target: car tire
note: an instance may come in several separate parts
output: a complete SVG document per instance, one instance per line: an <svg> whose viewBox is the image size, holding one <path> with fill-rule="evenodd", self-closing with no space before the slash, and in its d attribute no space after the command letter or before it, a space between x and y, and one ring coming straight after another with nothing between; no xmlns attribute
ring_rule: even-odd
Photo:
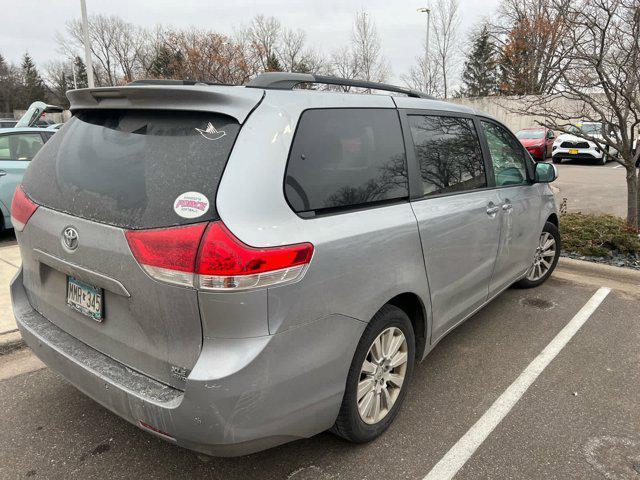
<svg viewBox="0 0 640 480"><path fill-rule="evenodd" d="M387 304L376 313L365 329L358 344L348 373L346 387L339 413L331 432L351 442L358 443L369 442L383 433L394 420L403 402L412 377L415 360L415 340L413 328L410 319L404 311L397 307ZM400 360L403 354L407 360L398 367L385 371L391 366L388 358L376 365L374 342L384 335L388 335L382 340L400 341L400 332L404 336L397 353L401 356L389 355L392 359ZM368 405L372 406L371 416L360 414L361 410L367 411ZM378 407L381 417L375 416L375 405L378 401ZM372 364L376 367L375 372L367 373L364 370L371 370ZM401 386L397 387L394 382L398 382L398 377L402 377ZM392 381L387 380L390 375L396 375ZM390 409L387 404L391 398L393 398ZM361 393L367 389L366 395ZM365 368L365 359L368 363ZM361 397L359 402L359 389Z"/></svg>
<svg viewBox="0 0 640 480"><path fill-rule="evenodd" d="M562 163L562 159L558 158L552 156L552 162L555 164L560 164Z"/></svg>
<svg viewBox="0 0 640 480"><path fill-rule="evenodd" d="M539 244L537 248L533 264L527 272L526 276L515 284L518 288L533 288L538 286L546 281L556 268L559 259L561 248L561 240L558 227L550 222L546 222L541 233ZM544 257L545 251L542 244L544 238L548 239L552 238L554 243L553 257ZM540 271L541 276L536 269L536 265L540 257L550 259L548 268L544 272ZM546 267L542 264L541 269ZM550 252L548 249L546 253ZM531 273L533 269L535 272Z"/></svg>

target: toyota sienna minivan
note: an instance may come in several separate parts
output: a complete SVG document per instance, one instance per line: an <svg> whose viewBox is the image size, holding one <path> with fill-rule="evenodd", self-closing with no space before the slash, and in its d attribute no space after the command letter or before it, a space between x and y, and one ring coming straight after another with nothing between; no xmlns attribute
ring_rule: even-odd
<svg viewBox="0 0 640 480"><path fill-rule="evenodd" d="M11 286L14 313L24 340L46 364L87 395L124 419L169 442L211 455L242 455L329 430L353 442L366 442L381 434L397 415L410 384L413 369L446 334L510 286L534 287L545 281L555 268L560 250L557 211L549 184L556 176L554 165L533 162L516 137L502 123L470 108L430 99L420 93L389 85L301 74L275 73L260 75L245 86L218 86L185 81L142 81L124 86L69 91L73 117L47 142L31 163L13 201L11 216L24 261ZM302 83L331 84L392 92L372 95L293 88Z"/></svg>

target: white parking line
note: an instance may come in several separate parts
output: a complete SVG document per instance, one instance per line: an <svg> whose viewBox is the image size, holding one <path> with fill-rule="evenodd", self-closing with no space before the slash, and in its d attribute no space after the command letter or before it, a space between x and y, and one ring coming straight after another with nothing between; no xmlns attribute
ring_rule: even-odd
<svg viewBox="0 0 640 480"><path fill-rule="evenodd" d="M606 287L601 287L570 321L502 394L483 415L457 442L433 468L424 478L424 480L443 480L452 479L470 458L477 449L506 416L537 378L580 329L612 290Z"/></svg>
<svg viewBox="0 0 640 480"><path fill-rule="evenodd" d="M614 169L621 168L624 166L619 164L613 167Z"/></svg>

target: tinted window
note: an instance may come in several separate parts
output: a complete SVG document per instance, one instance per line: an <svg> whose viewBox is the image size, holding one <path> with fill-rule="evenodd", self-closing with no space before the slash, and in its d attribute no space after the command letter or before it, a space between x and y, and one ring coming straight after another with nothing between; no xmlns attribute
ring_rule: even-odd
<svg viewBox="0 0 640 480"><path fill-rule="evenodd" d="M233 118L221 114L201 112L132 111L96 110L83 112L74 117L46 143L26 173L23 184L26 192L38 203L54 209L99 222L130 228L146 228L193 223L217 218L214 202L219 181L240 126ZM194 201L202 211L207 203L201 201L203 195L209 204L207 212L194 218L184 218L173 208L178 196L189 192L196 192L201 195L182 197L182 202Z"/></svg>
<svg viewBox="0 0 640 480"><path fill-rule="evenodd" d="M424 194L438 194L470 190L487 187L484 162L477 132L472 119L443 116L426 116L410 115L409 121L417 159L418 159Z"/></svg>
<svg viewBox="0 0 640 480"><path fill-rule="evenodd" d="M515 185L527 183L527 161L520 143L504 128L498 125L483 121L482 124L488 144L492 160L496 186Z"/></svg>
<svg viewBox="0 0 640 480"><path fill-rule="evenodd" d="M396 110L380 109L327 109L323 110L307 110L301 117L289 158L285 181L285 191L287 199L296 212L313 211L362 205L408 197L408 186L404 146L398 116Z"/></svg>
<svg viewBox="0 0 640 480"><path fill-rule="evenodd" d="M44 143L39 133L24 133L22 134L13 134L0 136L0 160L17 160L30 161L40 149Z"/></svg>

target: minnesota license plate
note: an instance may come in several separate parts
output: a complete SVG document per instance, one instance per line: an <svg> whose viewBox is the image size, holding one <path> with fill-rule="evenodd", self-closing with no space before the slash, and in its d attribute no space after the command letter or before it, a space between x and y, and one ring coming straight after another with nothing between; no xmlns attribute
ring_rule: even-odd
<svg viewBox="0 0 640 480"><path fill-rule="evenodd" d="M570 149L569 152L569 154L578 154L578 150L576 149Z"/></svg>
<svg viewBox="0 0 640 480"><path fill-rule="evenodd" d="M103 321L103 290L85 283L73 277L69 276L67 279L67 299L66 303L75 310L99 322Z"/></svg>

